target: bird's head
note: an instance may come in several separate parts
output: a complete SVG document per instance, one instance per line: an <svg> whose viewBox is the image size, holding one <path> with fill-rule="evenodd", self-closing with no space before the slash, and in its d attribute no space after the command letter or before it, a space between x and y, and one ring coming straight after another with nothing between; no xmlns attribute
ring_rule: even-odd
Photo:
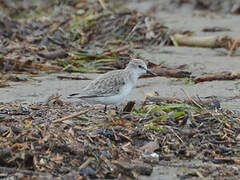
<svg viewBox="0 0 240 180"><path fill-rule="evenodd" d="M127 66L127 69L135 72L138 76L138 77L146 73L148 73L154 75L155 75L154 73L147 69L147 65L146 64L143 60L139 59L132 59Z"/></svg>

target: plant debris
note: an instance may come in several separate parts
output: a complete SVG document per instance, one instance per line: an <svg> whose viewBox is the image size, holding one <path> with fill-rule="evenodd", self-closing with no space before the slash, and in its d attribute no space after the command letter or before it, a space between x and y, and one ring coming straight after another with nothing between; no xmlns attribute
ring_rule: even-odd
<svg viewBox="0 0 240 180"><path fill-rule="evenodd" d="M191 76L191 72L189 72L181 70L170 68L165 67L156 65L152 66L154 67L148 68L155 74L157 75L145 74L140 77L141 78L145 78L157 76L171 77L180 78L185 78L185 77L189 78Z"/></svg>
<svg viewBox="0 0 240 180"><path fill-rule="evenodd" d="M185 170L177 175L181 179L193 178L228 179L240 178L239 158L240 126L240 113L222 108L218 98L192 98L185 93L187 99L180 99L172 97L162 97L155 93L146 96L146 100L142 102L129 101L120 112L111 107L107 113L102 112L102 106L92 106L82 103L75 104L63 101L60 94L50 96L46 102L22 103L16 102L0 103L0 178L10 179L138 179L141 175L148 176L152 174L154 166L164 168L177 167ZM182 31L168 28L163 22L143 13L124 9L123 1L85 0L51 1L46 0L38 1L12 1L2 0L0 18L0 88L12 86L10 81L22 83L33 80L31 75L36 75L41 71L47 73L62 72L104 73L108 71L124 68L131 58L140 58L141 54L137 53L133 50L150 46L189 46L211 48L224 48L229 50L229 55L233 55L239 46L239 39L233 39L230 35L209 36L205 37L193 36L191 30ZM213 1L209 0L171 0L170 4L184 5L189 3L195 9L226 12L239 14L239 3L235 0L231 0L227 2L220 0ZM192 72L165 67L150 63L148 68L159 76L173 77L186 80L189 84ZM230 80L239 79L239 73L223 72L200 75L192 79L195 83L214 80ZM91 80L87 77L68 75L57 75L58 80ZM230 29L216 26L203 29L204 32L210 32L229 31ZM140 78L147 78L153 76L145 75Z"/></svg>
<svg viewBox="0 0 240 180"><path fill-rule="evenodd" d="M67 2L59 7L56 3L45 1L46 4L42 3L36 4L33 2L26 3L26 7L21 4L15 3L10 3L3 1L3 15L0 16L0 22L3 26L0 32L1 39L0 44L1 49L0 64L0 68L6 72L15 71L27 71L31 72L35 70L48 71L85 72L104 72L115 69L119 69L118 61L123 61L131 56L135 56L131 50L133 48L137 48L144 45L151 45L168 44L171 42L169 38L170 33L167 27L152 18L134 11L130 11L124 10L116 11L110 8L117 3L109 3L107 9L102 1L97 2L87 1L82 2L72 1ZM32 11L32 17L24 15L29 12L28 6L36 7ZM12 12L10 8L19 9L23 11ZM48 18L41 14L40 11L44 13L48 12ZM69 8L63 13L60 8ZM80 9L83 13L79 14ZM50 6L46 9L46 5Z"/></svg>
<svg viewBox="0 0 240 180"><path fill-rule="evenodd" d="M234 72L221 72L219 73L210 73L202 75L199 76L194 78L193 81L196 83L207 81L220 80L235 80L240 79L240 73Z"/></svg>
<svg viewBox="0 0 240 180"><path fill-rule="evenodd" d="M110 116L115 121L109 121L108 117L96 107L92 108L82 104L77 106L61 101L59 94L58 96L52 97L45 103L27 104L21 104L9 103L0 105L0 115L1 119L0 132L0 141L1 145L0 152L0 172L6 177L10 177L20 173L24 177L40 177L47 176L53 178L57 176L69 176L74 174L75 178L80 177L98 178L105 179L110 177L115 178L136 178L140 175L150 175L152 172L152 166L158 164L164 163L167 156L169 164L174 159L184 160L195 159L202 161L202 165L207 162L213 164L230 164L235 165L239 164L239 154L238 145L240 128L239 124L240 116L229 111L222 109L218 106L213 109L196 100L194 100L201 104L201 109L193 103L188 104L183 101L177 100L174 102L161 101L155 102L149 100L145 103L139 106L135 106L130 113L121 115L121 116L110 111ZM206 177L217 177L216 171L209 169L204 169L201 165L196 169ZM219 178L226 171L225 167L219 167ZM124 124L116 124L121 118Z"/></svg>
<svg viewBox="0 0 240 180"><path fill-rule="evenodd" d="M227 31L231 31L231 29L222 27L207 27L205 28L201 31L206 32L218 32Z"/></svg>
<svg viewBox="0 0 240 180"><path fill-rule="evenodd" d="M63 76L59 75L59 76L56 77L62 80L64 79L77 80L92 80L86 77L70 76Z"/></svg>
<svg viewBox="0 0 240 180"><path fill-rule="evenodd" d="M208 11L207 10L215 12L230 13L239 14L240 5L238 0L230 0L226 1L220 0L183 0L172 0L171 3L176 4L179 6L181 6L187 4L191 4L193 9L202 10Z"/></svg>
<svg viewBox="0 0 240 180"><path fill-rule="evenodd" d="M224 48L229 50L232 44L233 44L233 40L231 36L227 35L211 36L204 37L192 36L178 34L174 34L174 36L173 37L177 44L181 46L189 46L196 47L213 48Z"/></svg>

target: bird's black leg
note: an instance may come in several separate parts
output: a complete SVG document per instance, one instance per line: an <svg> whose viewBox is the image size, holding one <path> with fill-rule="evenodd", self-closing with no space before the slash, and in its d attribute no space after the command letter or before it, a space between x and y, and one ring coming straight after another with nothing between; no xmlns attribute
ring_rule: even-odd
<svg viewBox="0 0 240 180"><path fill-rule="evenodd" d="M105 105L104 109L104 113L106 113L107 109L107 105Z"/></svg>
<svg viewBox="0 0 240 180"><path fill-rule="evenodd" d="M115 110L117 115L119 115L120 114L118 106L115 106Z"/></svg>

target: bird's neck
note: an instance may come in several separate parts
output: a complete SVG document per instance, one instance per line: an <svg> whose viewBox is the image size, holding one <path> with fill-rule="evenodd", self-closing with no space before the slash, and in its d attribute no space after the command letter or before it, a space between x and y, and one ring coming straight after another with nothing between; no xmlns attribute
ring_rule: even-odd
<svg viewBox="0 0 240 180"><path fill-rule="evenodd" d="M137 81L140 76L137 72L132 69L128 68L126 68L125 71L125 73L127 73L129 77L129 79L135 86L137 82Z"/></svg>

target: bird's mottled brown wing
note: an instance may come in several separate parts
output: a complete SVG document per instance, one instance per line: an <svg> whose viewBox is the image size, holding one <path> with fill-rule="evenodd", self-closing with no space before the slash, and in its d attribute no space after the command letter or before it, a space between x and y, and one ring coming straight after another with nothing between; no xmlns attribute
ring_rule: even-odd
<svg viewBox="0 0 240 180"><path fill-rule="evenodd" d="M86 96L97 97L104 97L111 96L115 95L119 93L122 87L125 83L125 80L122 73L125 73L122 71L113 71L109 72L92 81L84 90Z"/></svg>

